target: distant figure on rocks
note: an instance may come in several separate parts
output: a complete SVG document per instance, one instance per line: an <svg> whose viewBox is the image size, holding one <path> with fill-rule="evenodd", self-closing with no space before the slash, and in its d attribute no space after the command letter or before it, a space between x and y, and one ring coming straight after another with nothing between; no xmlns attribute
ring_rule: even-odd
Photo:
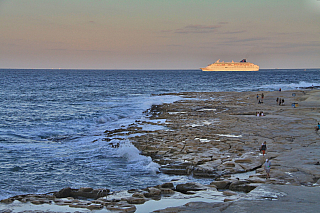
<svg viewBox="0 0 320 213"><path fill-rule="evenodd" d="M320 128L320 123L318 121L318 124L316 128L317 132Z"/></svg>
<svg viewBox="0 0 320 213"><path fill-rule="evenodd" d="M276 100L277 104L279 103L279 99L278 96Z"/></svg>
<svg viewBox="0 0 320 213"><path fill-rule="evenodd" d="M259 98L259 94L257 94L257 101Z"/></svg>
<svg viewBox="0 0 320 213"><path fill-rule="evenodd" d="M279 88L279 92L281 92L281 88Z"/></svg>
<svg viewBox="0 0 320 213"><path fill-rule="evenodd" d="M259 113L261 117L265 115L264 114L262 110L260 113Z"/></svg>
<svg viewBox="0 0 320 213"><path fill-rule="evenodd" d="M279 101L279 105L281 105L282 101L280 97Z"/></svg>
<svg viewBox="0 0 320 213"><path fill-rule="evenodd" d="M284 105L284 99L282 99L282 105Z"/></svg>
<svg viewBox="0 0 320 213"><path fill-rule="evenodd" d="M262 102L264 98L264 94L262 92L261 96Z"/></svg>
<svg viewBox="0 0 320 213"><path fill-rule="evenodd" d="M263 155L263 157L267 148L266 145L266 141L261 145L260 150L261 152L262 150Z"/></svg>
<svg viewBox="0 0 320 213"><path fill-rule="evenodd" d="M266 170L266 174L267 174L266 178L270 178L270 169L271 163L268 158L267 160L266 158L266 161L264 165L264 169Z"/></svg>

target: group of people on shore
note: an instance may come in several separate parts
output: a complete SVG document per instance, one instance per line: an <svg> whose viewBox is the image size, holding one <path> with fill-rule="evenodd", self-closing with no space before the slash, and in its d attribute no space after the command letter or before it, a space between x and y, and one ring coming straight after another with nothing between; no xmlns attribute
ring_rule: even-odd
<svg viewBox="0 0 320 213"><path fill-rule="evenodd" d="M284 101L283 97L282 99L277 97L276 101L278 105L284 105Z"/></svg>
<svg viewBox="0 0 320 213"><path fill-rule="evenodd" d="M264 114L263 111L259 111L261 112L257 111L256 114L257 117L261 117L265 115Z"/></svg>
<svg viewBox="0 0 320 213"><path fill-rule="evenodd" d="M259 99L259 94L257 94L257 96L258 104L262 104L263 102L264 96L263 92L261 95L261 99Z"/></svg>

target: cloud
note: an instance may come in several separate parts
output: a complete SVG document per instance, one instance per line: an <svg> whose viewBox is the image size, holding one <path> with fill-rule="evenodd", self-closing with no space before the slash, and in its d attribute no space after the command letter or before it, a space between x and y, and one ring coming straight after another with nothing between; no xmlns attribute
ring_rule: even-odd
<svg viewBox="0 0 320 213"><path fill-rule="evenodd" d="M242 42L240 43L246 42L259 41L263 41L267 39L268 38L262 37L251 37L253 38L241 39L236 40L233 42Z"/></svg>
<svg viewBox="0 0 320 213"><path fill-rule="evenodd" d="M176 28L175 33L186 33L184 34L193 33L209 33L216 32L217 29L221 27L221 25L188 25L181 29L177 29Z"/></svg>
<svg viewBox="0 0 320 213"><path fill-rule="evenodd" d="M221 33L222 34L233 34L244 33L248 31L246 30L241 30L237 31L229 31Z"/></svg>

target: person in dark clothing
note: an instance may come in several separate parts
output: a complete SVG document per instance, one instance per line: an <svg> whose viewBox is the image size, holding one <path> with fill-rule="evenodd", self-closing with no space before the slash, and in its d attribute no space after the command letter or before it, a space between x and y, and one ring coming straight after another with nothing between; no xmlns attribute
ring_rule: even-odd
<svg viewBox="0 0 320 213"><path fill-rule="evenodd" d="M266 149L267 151L266 142L266 141L261 145L260 150L261 151L262 151L264 157L265 153Z"/></svg>

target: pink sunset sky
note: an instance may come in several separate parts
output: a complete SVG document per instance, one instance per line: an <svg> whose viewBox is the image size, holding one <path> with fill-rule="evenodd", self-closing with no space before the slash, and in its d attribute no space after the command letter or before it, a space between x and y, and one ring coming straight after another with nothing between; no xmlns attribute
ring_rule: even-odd
<svg viewBox="0 0 320 213"><path fill-rule="evenodd" d="M0 0L0 68L54 68L87 69L198 69L218 60L225 61L239 61L244 58L260 66L261 69L274 68L302 69L307 68L320 68L320 0L270 0L266 1L250 0L199 0L195 1L187 0L126 0Z"/></svg>

